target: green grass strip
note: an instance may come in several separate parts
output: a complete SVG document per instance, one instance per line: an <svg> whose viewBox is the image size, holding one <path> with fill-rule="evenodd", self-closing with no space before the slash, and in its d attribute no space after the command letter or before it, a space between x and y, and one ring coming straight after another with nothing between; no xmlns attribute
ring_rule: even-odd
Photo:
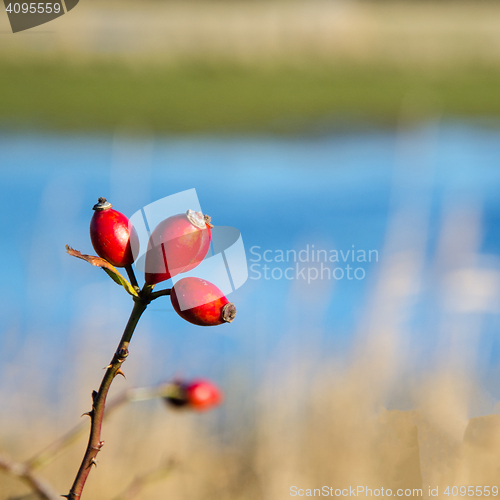
<svg viewBox="0 0 500 500"><path fill-rule="evenodd" d="M434 115L476 117L500 117L500 69L472 68L405 71L387 67L313 66L306 68L279 67L267 68L195 64L189 66L159 67L96 63L78 64L47 62L18 64L2 61L0 65L0 123L1 127L82 131L113 130L117 127L138 127L161 133L254 132L296 133L309 129L313 126L341 121L390 125L396 123L403 112L414 109L417 115Z"/></svg>

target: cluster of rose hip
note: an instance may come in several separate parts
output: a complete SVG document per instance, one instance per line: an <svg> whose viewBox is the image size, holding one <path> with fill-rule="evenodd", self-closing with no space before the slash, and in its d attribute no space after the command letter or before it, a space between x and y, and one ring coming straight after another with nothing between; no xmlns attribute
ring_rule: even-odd
<svg viewBox="0 0 500 500"><path fill-rule="evenodd" d="M145 284L151 291L156 284L193 269L206 257L211 241L211 228L210 217L189 209L185 214L179 214L169 217L158 224L149 237L145 260ZM220 289L208 281L194 277L185 277L176 282L169 292L173 308L181 318L193 324L201 326L213 326L233 321L236 314L236 308L224 295ZM134 261L134 251L140 247L136 230L126 216L112 208L111 204L104 198L99 198L98 203L93 207L94 211L90 226L90 233L92 244L97 254L115 267L126 268L128 273ZM177 381L169 385L169 392L165 399L170 405L178 407L183 406L198 410L206 410L220 403L222 399L222 395L216 386L207 380L196 380L189 382Z"/></svg>

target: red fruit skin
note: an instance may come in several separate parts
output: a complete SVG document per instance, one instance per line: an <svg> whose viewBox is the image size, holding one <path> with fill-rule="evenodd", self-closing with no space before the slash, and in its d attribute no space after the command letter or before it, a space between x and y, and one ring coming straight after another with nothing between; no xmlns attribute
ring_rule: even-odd
<svg viewBox="0 0 500 500"><path fill-rule="evenodd" d="M124 267L132 264L134 261L131 245L135 248L139 248L139 240L135 229L130 223L129 219L121 213L111 208L101 210L95 210L90 225L90 235L93 247L97 254L109 262L116 267Z"/></svg>
<svg viewBox="0 0 500 500"><path fill-rule="evenodd" d="M206 411L221 404L223 400L223 395L216 386L209 381L203 380L197 380L184 387L187 403L193 410L200 411Z"/></svg>
<svg viewBox="0 0 500 500"><path fill-rule="evenodd" d="M178 281L172 289L170 295L172 304L175 310L182 318L191 323L200 326L216 326L233 320L236 312L234 305L229 302L220 289L208 281L193 277L187 277ZM225 306L234 309L232 316L227 316L227 312Z"/></svg>
<svg viewBox="0 0 500 500"><path fill-rule="evenodd" d="M145 282L150 285L154 285L160 282L167 280L180 273L186 272L196 267L205 257L210 247L211 235L211 228L207 225L202 229L192 224L186 214L179 214L170 217L161 222L151 234L146 255L145 266Z"/></svg>

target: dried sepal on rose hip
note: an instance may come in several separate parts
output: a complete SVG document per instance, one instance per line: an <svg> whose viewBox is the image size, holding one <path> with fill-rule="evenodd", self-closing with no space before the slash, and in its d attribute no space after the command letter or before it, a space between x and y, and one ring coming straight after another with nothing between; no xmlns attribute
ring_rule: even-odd
<svg viewBox="0 0 500 500"><path fill-rule="evenodd" d="M186 272L196 267L206 256L210 246L211 236L211 228L210 217L189 209L185 214L178 214L170 217L161 222L154 230L149 239L145 263L145 282L150 285L154 285L160 282L167 280L180 273Z"/></svg>
<svg viewBox="0 0 500 500"><path fill-rule="evenodd" d="M209 381L203 379L199 379L189 382L182 382L178 381L169 385L168 394L164 397L164 401L169 405L175 407L182 407L192 409L196 411L206 411L220 405L223 401L223 395L216 385Z"/></svg>
<svg viewBox="0 0 500 500"><path fill-rule="evenodd" d="M214 326L233 321L236 315L236 309L233 303L229 302L220 289L213 284L205 280L194 277L186 277L178 281L172 288L170 293L171 301L175 311L185 320L196 325L203 326Z"/></svg>
<svg viewBox="0 0 500 500"><path fill-rule="evenodd" d="M121 213L113 209L112 206L105 198L101 197L93 207L94 213L90 225L90 235L92 244L96 253L116 267L125 267L130 265L134 262L134 258L132 248L138 248L139 244L137 233L127 217Z"/></svg>

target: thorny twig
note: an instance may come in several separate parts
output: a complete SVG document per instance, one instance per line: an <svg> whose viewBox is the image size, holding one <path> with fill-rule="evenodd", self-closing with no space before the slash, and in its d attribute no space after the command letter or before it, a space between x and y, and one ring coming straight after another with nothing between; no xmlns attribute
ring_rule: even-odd
<svg viewBox="0 0 500 500"><path fill-rule="evenodd" d="M81 495L92 465L97 465L96 457L104 444L101 440L101 430L107 394L114 378L118 375L124 376L121 366L128 356L128 347L138 322L143 313L152 300L170 294L170 290L164 290L153 293L153 286L145 284L143 288L139 289L132 266L127 266L126 270L131 283L127 282L114 267L102 258L82 254L66 246L67 252L71 255L87 261L94 265L101 267L111 276L113 280L124 287L129 294L133 296L134 306L117 349L106 371L98 391L92 391L92 409L86 413L91 419L91 426L89 439L85 454L70 491L68 495L61 495L69 500L80 500ZM26 483L45 500L53 500L58 497L47 484L34 473L33 469L51 460L58 452L76 439L81 431L79 426L49 447L49 448L26 463L19 463L0 456L0 469L18 477Z"/></svg>
<svg viewBox="0 0 500 500"><path fill-rule="evenodd" d="M32 469L40 468L47 465L55 459L60 453L71 445L81 436L86 432L88 424L85 420L81 422L40 452L26 462L26 466ZM126 403L157 398L167 394L171 384L164 384L156 385L158 386L131 388L125 390L110 401L106 406L103 419L108 417L116 410Z"/></svg>
<svg viewBox="0 0 500 500"><path fill-rule="evenodd" d="M44 500L51 500L60 499L59 495L55 493L49 483L38 477L37 472L34 470L50 464L61 452L69 447L81 437L87 429L87 423L83 421L59 438L46 448L25 462L17 462L9 458L4 455L0 455L0 469L9 474L17 477L29 486L38 496ZM162 383L156 386L148 387L140 387L127 389L118 395L107 404L103 418L107 418L116 410L128 402L133 402L154 399L168 394L171 384ZM138 484L139 478L133 482L127 490L131 488L134 484ZM166 468L162 466L162 471Z"/></svg>
<svg viewBox="0 0 500 500"><path fill-rule="evenodd" d="M81 496L87 478L93 465L97 466L96 458L104 443L101 439L101 430L104 411L107 394L114 378L119 374L123 375L121 366L128 356L128 347L137 324L141 316L151 301L150 295L152 287L146 284L143 288L139 297L134 297L134 306L131 314L117 349L110 363L107 368L98 391L93 391L92 396L92 409L87 413L91 420L91 427L89 439L85 454L70 491L65 497L69 500L79 500Z"/></svg>

